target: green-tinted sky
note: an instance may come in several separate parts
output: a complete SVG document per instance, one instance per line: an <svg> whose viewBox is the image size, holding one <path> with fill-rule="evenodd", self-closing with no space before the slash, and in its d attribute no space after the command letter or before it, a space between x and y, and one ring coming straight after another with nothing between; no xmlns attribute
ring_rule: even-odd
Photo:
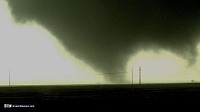
<svg viewBox="0 0 200 112"><path fill-rule="evenodd" d="M65 47L68 50L77 58L81 59L95 69L104 72L117 72L126 70L126 65L128 60L133 54L142 49L148 50L149 49L153 49L157 50L162 49L169 50L187 59L190 64L192 64L196 61L195 58L197 54L196 48L199 39L200 13L200 4L195 0L8 0L12 13L17 21L22 23L33 19L45 27L55 35ZM119 74L105 74L107 79L115 82L119 81L123 81L124 76Z"/></svg>

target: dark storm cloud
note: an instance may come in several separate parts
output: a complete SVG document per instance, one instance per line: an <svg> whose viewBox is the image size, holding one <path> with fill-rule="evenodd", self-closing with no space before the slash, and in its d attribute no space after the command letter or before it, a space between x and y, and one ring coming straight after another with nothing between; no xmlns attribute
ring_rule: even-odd
<svg viewBox="0 0 200 112"><path fill-rule="evenodd" d="M197 54L196 50L198 29L200 20L199 15L200 5L197 1L189 0L9 0L9 5L12 9L12 13L18 22L24 22L28 20L35 20L44 26L55 35L62 42L66 49L70 51L74 56L84 61L97 70L104 72L113 72L124 71L128 60L131 54L135 53L141 49L167 49L187 59L190 64L194 63ZM114 82L124 81L124 78L122 74L105 74L107 79Z"/></svg>

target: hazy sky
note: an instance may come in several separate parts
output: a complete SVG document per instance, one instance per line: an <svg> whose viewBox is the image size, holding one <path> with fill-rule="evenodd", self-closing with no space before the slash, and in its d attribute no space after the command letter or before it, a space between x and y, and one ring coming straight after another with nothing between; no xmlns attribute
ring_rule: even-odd
<svg viewBox="0 0 200 112"><path fill-rule="evenodd" d="M198 68L200 64L200 58L199 54L200 49L199 44L200 34L200 4L195 0L8 0L8 4L15 22L19 24L25 24L33 22L41 27L55 37L55 39L64 50L63 51L71 56L74 60L78 60L85 64L79 68L90 68L94 76L99 76L106 79L106 81L117 83L126 83L130 82L131 70L133 67L135 76L134 80L136 80L139 66L141 66L144 80L151 82L158 81L174 82L197 80L200 76ZM39 55L38 54L37 50L41 48L36 43L32 45L37 47L29 50L25 45L21 47L34 55L31 56ZM22 41L26 44L29 40L26 36ZM34 38L38 38L38 42L41 42L39 37ZM21 37L16 36L16 40ZM44 55L45 59L49 55ZM120 73L124 71L128 73ZM55 59L53 56L51 60Z"/></svg>

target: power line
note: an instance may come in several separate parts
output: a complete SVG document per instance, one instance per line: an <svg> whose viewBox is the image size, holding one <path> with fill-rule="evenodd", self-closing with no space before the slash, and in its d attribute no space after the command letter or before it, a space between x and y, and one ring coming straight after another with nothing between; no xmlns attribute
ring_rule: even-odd
<svg viewBox="0 0 200 112"><path fill-rule="evenodd" d="M123 72L112 72L100 73L98 74L118 74L129 73L125 71L121 71Z"/></svg>

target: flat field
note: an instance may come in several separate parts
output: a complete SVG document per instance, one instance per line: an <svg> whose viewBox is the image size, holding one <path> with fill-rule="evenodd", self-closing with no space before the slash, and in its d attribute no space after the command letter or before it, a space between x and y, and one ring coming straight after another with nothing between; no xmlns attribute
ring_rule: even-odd
<svg viewBox="0 0 200 112"><path fill-rule="evenodd" d="M116 108L123 105L123 108L131 104L133 106L147 105L151 105L164 104L162 105L171 104L187 104L200 101L200 83L183 83L181 84L144 84L140 85L134 84L133 85L129 84L124 84L120 85L116 84L112 85L71 85L62 85L40 86L12 86L8 87L4 86L0 87L0 100L1 108L3 108L4 104L24 104L35 105L35 109L65 108L66 109L70 108L76 109L81 109L78 107L87 107L91 108L94 107L98 108L111 107ZM77 106L76 108L73 107Z"/></svg>

